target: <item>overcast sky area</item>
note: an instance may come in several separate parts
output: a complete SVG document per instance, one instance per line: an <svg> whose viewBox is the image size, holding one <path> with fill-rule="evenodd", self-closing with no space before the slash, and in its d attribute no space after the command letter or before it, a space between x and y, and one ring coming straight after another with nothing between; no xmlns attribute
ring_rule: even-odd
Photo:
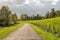
<svg viewBox="0 0 60 40"><path fill-rule="evenodd" d="M0 0L0 6L5 5L9 6L13 13L14 12L18 14L16 15L20 15L22 13L26 13L30 15L36 14L45 15L47 11L48 11L53 8L57 9L55 10L60 10L60 0Z"/></svg>

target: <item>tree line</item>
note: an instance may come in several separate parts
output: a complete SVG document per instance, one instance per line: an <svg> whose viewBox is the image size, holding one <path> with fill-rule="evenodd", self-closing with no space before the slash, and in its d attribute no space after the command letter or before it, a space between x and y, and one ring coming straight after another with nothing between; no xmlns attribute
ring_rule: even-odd
<svg viewBox="0 0 60 40"><path fill-rule="evenodd" d="M16 24L17 22L17 18L18 20L16 13L12 13L12 11L8 8L10 7L6 6L3 5L0 9L0 26L8 26L12 24Z"/></svg>
<svg viewBox="0 0 60 40"><path fill-rule="evenodd" d="M52 8L50 12L48 11L45 16L42 16L38 14L36 15L29 16L26 14L22 14L20 15L20 19L21 21L32 20L38 20L51 18L60 17L60 10L56 10L56 12L54 8Z"/></svg>
<svg viewBox="0 0 60 40"><path fill-rule="evenodd" d="M18 21L18 18L16 14L17 13L13 13L8 6L4 6L4 4L0 9L0 26L8 26L14 24L16 24ZM38 20L51 18L59 17L60 15L60 10L56 10L56 12L54 8L53 9L52 8L50 12L48 11L45 16L38 15L40 14L30 16L26 14L21 14L19 18L21 19L19 19L20 21L33 20Z"/></svg>
<svg viewBox="0 0 60 40"><path fill-rule="evenodd" d="M29 16L26 14L21 14L20 17L20 21L32 20L41 20L42 18L43 17L38 14L35 16L36 15Z"/></svg>
<svg viewBox="0 0 60 40"><path fill-rule="evenodd" d="M56 10L56 12L54 8L50 10L52 11L50 12L48 11L45 16L45 18L51 18L60 17L60 10Z"/></svg>

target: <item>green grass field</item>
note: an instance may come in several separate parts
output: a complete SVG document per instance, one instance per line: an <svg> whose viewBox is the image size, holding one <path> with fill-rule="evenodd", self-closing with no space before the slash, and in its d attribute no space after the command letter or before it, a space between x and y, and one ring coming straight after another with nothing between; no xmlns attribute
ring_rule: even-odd
<svg viewBox="0 0 60 40"><path fill-rule="evenodd" d="M55 40L57 38L60 40L60 17L56 17L58 18L54 18L42 20L30 21L30 23L38 27L31 26L39 33L40 33L40 36L42 33L42 37L43 35L46 39L44 40Z"/></svg>
<svg viewBox="0 0 60 40"><path fill-rule="evenodd" d="M24 23L19 23L21 24L17 24L13 26L8 27L4 27L0 28L0 40L8 35L10 34L8 33L10 33L21 27L23 24Z"/></svg>

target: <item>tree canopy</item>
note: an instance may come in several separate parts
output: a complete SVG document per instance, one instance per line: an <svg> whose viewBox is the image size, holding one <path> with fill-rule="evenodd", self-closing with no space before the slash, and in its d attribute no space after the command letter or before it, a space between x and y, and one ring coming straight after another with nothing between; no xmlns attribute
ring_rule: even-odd
<svg viewBox="0 0 60 40"><path fill-rule="evenodd" d="M14 16L15 21L13 21L13 16L11 15L13 15L11 11L8 6L4 6L4 4L0 9L0 25L8 25L13 24L11 23L17 21L17 15L15 13Z"/></svg>

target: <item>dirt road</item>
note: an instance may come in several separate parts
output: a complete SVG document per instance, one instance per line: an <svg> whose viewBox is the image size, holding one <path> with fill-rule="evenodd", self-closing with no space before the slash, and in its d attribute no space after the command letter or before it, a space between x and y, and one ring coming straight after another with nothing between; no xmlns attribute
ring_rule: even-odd
<svg viewBox="0 0 60 40"><path fill-rule="evenodd" d="M7 38L1 39L4 40L42 40L42 39L32 28L29 24L25 24L24 26L13 32L6 37Z"/></svg>

